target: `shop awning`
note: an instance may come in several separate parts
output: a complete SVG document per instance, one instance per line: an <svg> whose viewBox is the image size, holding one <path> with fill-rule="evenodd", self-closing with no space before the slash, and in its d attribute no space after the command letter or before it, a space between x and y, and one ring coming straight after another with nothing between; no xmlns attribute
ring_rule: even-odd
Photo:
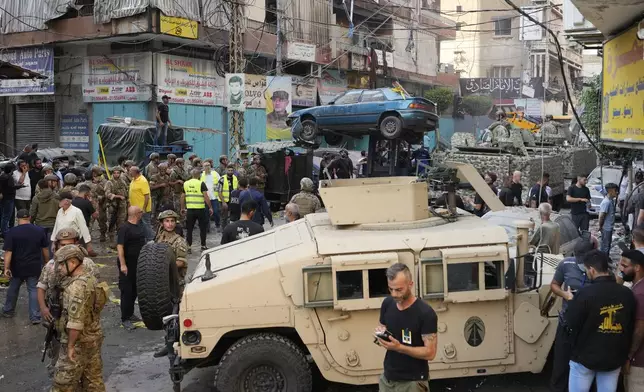
<svg viewBox="0 0 644 392"><path fill-rule="evenodd" d="M41 79L46 79L47 77L41 74L21 67L10 63L5 61L0 60L0 78L5 79L32 79L36 78Z"/></svg>

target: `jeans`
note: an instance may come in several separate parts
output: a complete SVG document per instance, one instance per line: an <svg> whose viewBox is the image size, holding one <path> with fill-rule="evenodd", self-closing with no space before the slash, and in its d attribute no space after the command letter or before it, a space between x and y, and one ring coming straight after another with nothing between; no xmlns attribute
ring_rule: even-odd
<svg viewBox="0 0 644 392"><path fill-rule="evenodd" d="M606 230L602 229L601 232L601 236L600 251L605 252L603 253L609 254L610 252L611 247L613 230Z"/></svg>
<svg viewBox="0 0 644 392"><path fill-rule="evenodd" d="M570 360L570 372L568 388L570 392L587 392L589 391L594 380L596 380L597 392L613 392L617 390L618 381L621 367L611 371L601 372L591 370L576 362Z"/></svg>
<svg viewBox="0 0 644 392"><path fill-rule="evenodd" d="M218 200L216 199L211 199L211 204L213 208L213 213L212 217L209 217L209 219L214 220L216 227L220 227L220 205ZM208 210L205 211L209 214Z"/></svg>
<svg viewBox="0 0 644 392"><path fill-rule="evenodd" d="M167 121L162 127L157 121L156 126L156 131L157 131L155 140L157 145L164 146L166 145L167 137L168 125Z"/></svg>
<svg viewBox="0 0 644 392"><path fill-rule="evenodd" d="M206 217L209 212L207 209L188 209L187 212L187 228L186 226L187 234L186 238L189 248L192 244L193 231L196 221L200 222L199 223L199 228L200 234L201 246L206 246L206 232L209 221Z"/></svg>
<svg viewBox="0 0 644 392"><path fill-rule="evenodd" d="M14 211L14 199L3 199L0 203L0 211L2 216L0 222L0 227L2 235L5 235L9 229L10 225L10 220L13 215Z"/></svg>
<svg viewBox="0 0 644 392"><path fill-rule="evenodd" d="M579 232L588 231L589 227L589 215L586 211L585 213L579 214L571 214L571 217L574 223Z"/></svg>
<svg viewBox="0 0 644 392"><path fill-rule="evenodd" d="M29 313L30 321L41 321L41 316L37 296L37 285L39 277L37 276L34 276L25 278L12 277L8 289L5 303L3 309L3 313L8 314L14 314L17 301L18 300L19 290L23 282L26 281L29 299Z"/></svg>
<svg viewBox="0 0 644 392"><path fill-rule="evenodd" d="M151 222L151 212L147 212L142 215L141 223L143 226L145 233L146 241L150 241L154 240L155 236L155 235L152 229Z"/></svg>

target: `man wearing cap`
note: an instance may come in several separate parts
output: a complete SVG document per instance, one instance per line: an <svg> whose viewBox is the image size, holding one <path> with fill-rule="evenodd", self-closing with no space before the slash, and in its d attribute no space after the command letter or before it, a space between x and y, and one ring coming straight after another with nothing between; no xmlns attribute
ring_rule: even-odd
<svg viewBox="0 0 644 392"><path fill-rule="evenodd" d="M127 203L128 189L126 184L122 179L122 170L124 169L119 166L115 166L110 169L112 174L112 178L106 182L105 189L105 195L107 199L109 216L109 220L108 231L112 241L113 234L118 231L120 226L124 223L127 217Z"/></svg>
<svg viewBox="0 0 644 392"><path fill-rule="evenodd" d="M38 302L41 314L45 322L50 323L55 321L49 309L47 299L56 303L61 303L61 298L51 298L55 293L53 289L56 286L60 287L68 284L69 278L59 278L56 274L54 256L52 253L51 258L43 268L38 281ZM57 233L55 251L67 245L78 245L79 241L79 236L78 232L70 228L64 228ZM53 339L51 348L48 352L50 361L47 367L51 377L59 355L60 343L57 339ZM83 260L83 269L98 279L100 274L98 267L86 254ZM85 249L81 247L81 250Z"/></svg>
<svg viewBox="0 0 644 392"><path fill-rule="evenodd" d="M37 284L41 269L45 261L49 258L48 242L44 229L32 224L27 210L22 209L17 212L18 225L8 231L5 236L4 249L5 274L10 280L5 303L1 313L3 317L14 317L20 286L26 281L29 296L29 317L32 324L40 324L41 318L37 298Z"/></svg>
<svg viewBox="0 0 644 392"><path fill-rule="evenodd" d="M91 244L91 236L86 223L82 211L78 208L72 205L73 196L68 192L61 192L59 195L60 199L59 204L59 208L53 230L52 229L51 240L55 242L59 230L66 228L71 228L80 233L80 236L84 243L90 255L95 256Z"/></svg>
<svg viewBox="0 0 644 392"><path fill-rule="evenodd" d="M564 392L568 390L569 362L571 358L572 344L567 326L565 317L567 308L569 303L574 297L578 290L590 283L584 264L584 256L593 249L593 245L588 239L581 237L574 247L574 257L568 257L561 261L557 267L550 286L552 293L557 296L563 298L562 308L559 315L559 323L557 328L554 346L554 353L553 370L551 376L551 390L555 392L559 391Z"/></svg>
<svg viewBox="0 0 644 392"><path fill-rule="evenodd" d="M145 169L144 175L145 175L147 179L150 179L153 175L157 174L159 170L158 168L160 160L160 157L158 153L151 153L149 157L149 162Z"/></svg>
<svg viewBox="0 0 644 392"><path fill-rule="evenodd" d="M635 314L635 322L632 339L627 361L624 365L622 369L625 376L626 392L636 392L644 390L644 345L642 344L644 341L644 285L642 281L644 278L644 255L641 251L627 249L622 252L619 269L625 282L632 282L631 289L635 298L636 303Z"/></svg>
<svg viewBox="0 0 644 392"><path fill-rule="evenodd" d="M267 114L267 121L272 127L276 128L281 129L286 127L286 120L288 116L288 112L287 112L289 100L289 93L285 91L279 90L273 92L271 99L273 104L273 111Z"/></svg>
<svg viewBox="0 0 644 392"><path fill-rule="evenodd" d="M44 177L44 179L39 181L38 186L39 192L37 192L32 201L29 213L32 219L32 223L43 228L48 235L50 235L53 229L58 211L59 202L58 195L55 191L58 181L57 176L51 174Z"/></svg>
<svg viewBox="0 0 644 392"><path fill-rule="evenodd" d="M291 198L290 202L298 206L300 216L303 217L320 209L321 209L321 205L320 201L317 196L313 194L314 187L311 178L303 177L300 182L300 189L302 190Z"/></svg>
<svg viewBox="0 0 644 392"><path fill-rule="evenodd" d="M157 145L165 145L166 143L167 131L169 126L172 125L169 116L169 108L168 104L170 99L170 97L165 94L162 98L162 103L159 103L157 107L156 120L157 133L155 141Z"/></svg>
<svg viewBox="0 0 644 392"><path fill-rule="evenodd" d="M105 283L99 284L96 278L84 268L83 263L86 254L78 245L66 245L57 251L54 258L58 275L62 278L67 278L68 282L63 288L61 317L56 324L56 329L60 336L61 348L53 379L52 391L76 391L80 383L83 390L105 391L102 375L102 365L101 350L103 339L103 334L99 315L107 302L108 290Z"/></svg>
<svg viewBox="0 0 644 392"><path fill-rule="evenodd" d="M615 201L619 188L617 184L613 183L609 183L605 185L606 195L602 201L599 208L599 227L601 231L601 239L600 250L609 255L612 241L613 229L615 218Z"/></svg>

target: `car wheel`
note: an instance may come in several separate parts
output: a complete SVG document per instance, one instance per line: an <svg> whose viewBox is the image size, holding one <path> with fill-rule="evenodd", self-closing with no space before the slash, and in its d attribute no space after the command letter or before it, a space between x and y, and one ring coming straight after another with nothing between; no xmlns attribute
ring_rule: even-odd
<svg viewBox="0 0 644 392"><path fill-rule="evenodd" d="M149 330L163 330L163 317L171 314L173 310L173 305L178 299L179 288L178 283L178 272L174 253L168 244L162 243L145 244L140 253L137 264L137 289L140 312L144 323Z"/></svg>
<svg viewBox="0 0 644 392"><path fill-rule="evenodd" d="M381 121L380 126L380 130L383 136L387 139L394 139L400 137L403 131L402 124L402 120L396 116L391 115L386 117Z"/></svg>
<svg viewBox="0 0 644 392"><path fill-rule="evenodd" d="M342 141L343 140L343 136L342 135L334 134L324 134L324 139L328 145L335 146L339 145Z"/></svg>
<svg viewBox="0 0 644 392"><path fill-rule="evenodd" d="M256 392L271 391L294 392L310 392L312 388L312 377L310 367L303 352L290 340L280 335L271 333L261 333L244 337L233 344L222 357L215 371L214 387L218 392Z"/></svg>
<svg viewBox="0 0 644 392"><path fill-rule="evenodd" d="M301 139L306 141L311 142L315 140L318 133L317 125L315 121L311 120L304 120L301 125L302 129L300 135Z"/></svg>

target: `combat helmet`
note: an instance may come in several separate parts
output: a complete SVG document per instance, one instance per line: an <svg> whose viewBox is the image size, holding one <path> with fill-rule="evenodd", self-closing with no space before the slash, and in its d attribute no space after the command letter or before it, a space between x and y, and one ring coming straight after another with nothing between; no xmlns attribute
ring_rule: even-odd
<svg viewBox="0 0 644 392"><path fill-rule="evenodd" d="M149 155L149 159L151 160L156 159L160 157L158 153L154 152Z"/></svg>
<svg viewBox="0 0 644 392"><path fill-rule="evenodd" d="M314 186L313 181L309 178L307 177L303 177L300 182L300 187L302 191L307 191L312 192L314 188Z"/></svg>
<svg viewBox="0 0 644 392"><path fill-rule="evenodd" d="M110 172L113 173L116 171L118 171L122 173L125 170L122 167L117 165L118 166L112 166L114 167L110 168Z"/></svg>
<svg viewBox="0 0 644 392"><path fill-rule="evenodd" d="M66 173L64 177L64 184L72 185L76 184L78 180L76 175L73 173Z"/></svg>
<svg viewBox="0 0 644 392"><path fill-rule="evenodd" d="M65 227L57 232L55 239L58 241L69 239L79 239L80 237L79 232L74 229L70 227Z"/></svg>
<svg viewBox="0 0 644 392"><path fill-rule="evenodd" d="M163 211L159 214L157 219L160 221L161 221L167 218L174 218L177 220L181 219L180 218L179 214L172 210L166 210L164 211Z"/></svg>

